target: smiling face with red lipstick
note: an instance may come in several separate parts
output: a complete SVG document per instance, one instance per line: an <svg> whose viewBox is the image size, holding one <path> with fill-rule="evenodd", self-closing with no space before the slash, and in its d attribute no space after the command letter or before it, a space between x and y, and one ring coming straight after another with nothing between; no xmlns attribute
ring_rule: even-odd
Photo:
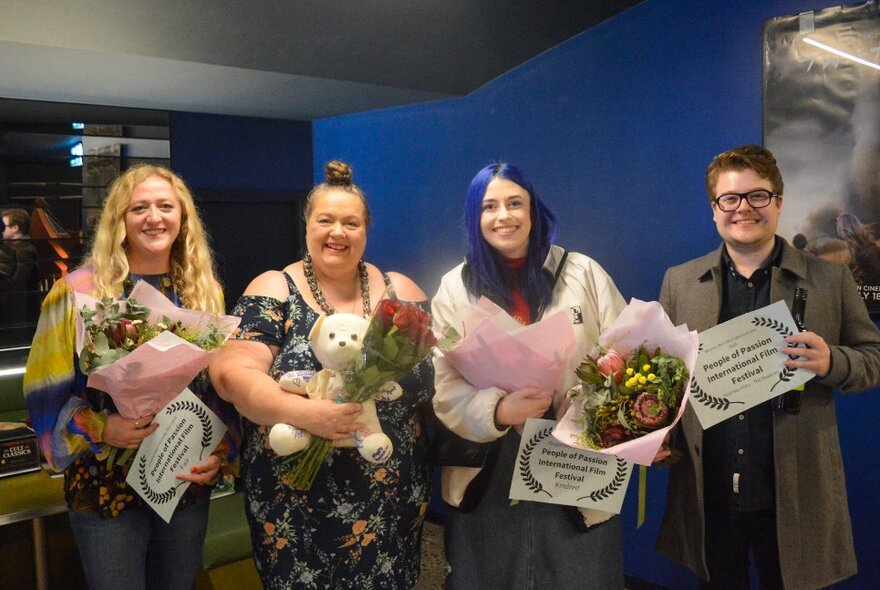
<svg viewBox="0 0 880 590"><path fill-rule="evenodd" d="M348 271L353 273L366 248L366 224L364 207L361 198L345 189L330 187L315 195L311 205L306 228L306 244L316 270L321 274L331 274Z"/></svg>

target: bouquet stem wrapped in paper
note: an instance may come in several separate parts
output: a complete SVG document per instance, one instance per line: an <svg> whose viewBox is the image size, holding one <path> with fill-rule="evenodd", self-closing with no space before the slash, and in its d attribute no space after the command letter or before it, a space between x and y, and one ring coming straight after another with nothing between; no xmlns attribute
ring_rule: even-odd
<svg viewBox="0 0 880 590"><path fill-rule="evenodd" d="M582 449L612 454L643 466L651 464L667 433L679 420L685 409L690 387L690 377L695 366L698 350L698 336L684 327L674 327L658 302L645 302L633 299L611 326L599 338L599 353L584 359L577 372L583 384L570 392L573 402L554 430L553 435L564 444Z"/></svg>
<svg viewBox="0 0 880 590"><path fill-rule="evenodd" d="M138 281L127 300L99 299L80 293L75 293L75 303L80 312L77 316L77 345L81 371L88 376L87 386L109 393L121 416L131 419L156 413L185 389L190 382L207 366L209 352L221 346L241 320L233 316L215 316L209 313L177 307L159 291L144 281ZM115 459L116 451L110 447L111 460ZM124 462L130 455L130 451L118 462Z"/></svg>
<svg viewBox="0 0 880 590"><path fill-rule="evenodd" d="M375 309L364 337L361 354L354 367L346 376L339 402L363 402L378 394L381 387L389 381L396 381L427 357L437 340L431 330L431 315L415 305L398 301L390 289ZM292 473L291 484L295 489L306 490L310 489L321 465L332 446L332 440L313 436L311 442L301 453L294 456L296 464Z"/></svg>

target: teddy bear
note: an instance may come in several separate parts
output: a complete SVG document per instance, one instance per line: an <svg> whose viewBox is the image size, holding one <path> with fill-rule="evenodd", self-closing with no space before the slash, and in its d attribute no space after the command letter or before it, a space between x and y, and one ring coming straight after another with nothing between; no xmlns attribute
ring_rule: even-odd
<svg viewBox="0 0 880 590"><path fill-rule="evenodd" d="M309 339L313 352L323 368L316 373L305 371L291 371L281 376L278 384L286 391L307 396L312 399L339 399L347 372L352 368L362 348L363 339L370 321L350 313L335 313L328 316L320 316L310 331ZM393 444L381 428L375 406L375 401L394 401L402 395L402 390L397 382L391 381L383 385L374 397L361 403L363 409L357 420L364 425L352 438L333 442L334 447L356 447L363 458L373 463L384 463L393 453ZM280 423L273 426L269 434L269 444L278 455L285 456L302 451L311 440L311 433L287 424Z"/></svg>

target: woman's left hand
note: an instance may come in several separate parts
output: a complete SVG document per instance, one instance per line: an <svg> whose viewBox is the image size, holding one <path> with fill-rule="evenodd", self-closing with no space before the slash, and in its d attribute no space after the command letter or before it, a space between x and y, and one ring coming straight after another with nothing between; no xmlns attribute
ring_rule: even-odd
<svg viewBox="0 0 880 590"><path fill-rule="evenodd" d="M666 433L666 435L653 460L653 464L661 463L665 461L671 457L672 453L670 447L671 435L671 431Z"/></svg>
<svg viewBox="0 0 880 590"><path fill-rule="evenodd" d="M216 478L221 466L221 461L219 457L215 455L211 455L202 463L194 466L190 468L190 473L183 473L176 476L179 479L202 485L208 485Z"/></svg>

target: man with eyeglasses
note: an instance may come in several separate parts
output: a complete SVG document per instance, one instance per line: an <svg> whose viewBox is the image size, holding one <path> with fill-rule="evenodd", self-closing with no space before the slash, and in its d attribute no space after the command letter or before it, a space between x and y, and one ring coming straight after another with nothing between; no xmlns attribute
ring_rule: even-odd
<svg viewBox="0 0 880 590"><path fill-rule="evenodd" d="M832 391L852 392L877 386L880 379L880 334L869 316L848 267L823 261L796 249L775 233L783 203L783 181L772 153L761 147L748 144L717 155L707 168L706 182L713 219L724 244L709 254L666 271L659 299L673 322L700 331L782 299L791 304L795 288L807 288L809 295L805 317L808 330L790 337L787 343L807 345L807 349L782 348L781 353L802 355L802 360L785 360L787 366L813 370L817 376L806 385L798 414L773 411L769 401L704 431L689 407L670 441L680 461L671 467L666 511L658 540L658 549L698 574L703 588L749 588L749 552L753 555L761 588L822 588L857 573Z"/></svg>

